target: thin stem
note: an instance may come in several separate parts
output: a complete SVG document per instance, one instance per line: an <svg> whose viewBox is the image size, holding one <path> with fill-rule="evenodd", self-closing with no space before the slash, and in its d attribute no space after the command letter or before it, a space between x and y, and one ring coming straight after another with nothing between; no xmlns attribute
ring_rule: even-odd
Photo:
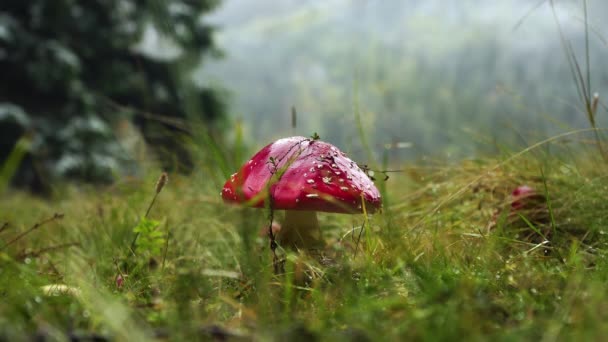
<svg viewBox="0 0 608 342"><path fill-rule="evenodd" d="M144 218L147 218L151 210L160 191L156 191L148 207L144 216ZM134 256L135 254L135 245L137 240L140 233L138 232L137 232L134 237L131 244L129 249Z"/></svg>

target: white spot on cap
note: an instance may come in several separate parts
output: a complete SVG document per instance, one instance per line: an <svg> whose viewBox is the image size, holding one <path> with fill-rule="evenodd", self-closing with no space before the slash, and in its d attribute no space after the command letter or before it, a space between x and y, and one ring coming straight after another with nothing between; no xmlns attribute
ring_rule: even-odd
<svg viewBox="0 0 608 342"><path fill-rule="evenodd" d="M313 167L312 167L308 170L311 172L315 172L315 168Z"/></svg>
<svg viewBox="0 0 608 342"><path fill-rule="evenodd" d="M336 176L337 175L340 175L342 173L339 171L335 171Z"/></svg>
<svg viewBox="0 0 608 342"><path fill-rule="evenodd" d="M344 183L344 179L340 178L339 181L340 183Z"/></svg>
<svg viewBox="0 0 608 342"><path fill-rule="evenodd" d="M339 188L343 191L348 191L349 190L348 187L342 186Z"/></svg>
<svg viewBox="0 0 608 342"><path fill-rule="evenodd" d="M332 169L333 168L337 168L337 166L334 162L333 164L331 164Z"/></svg>
<svg viewBox="0 0 608 342"><path fill-rule="evenodd" d="M309 184L313 184L315 181L312 179L307 179L307 183Z"/></svg>
<svg viewBox="0 0 608 342"><path fill-rule="evenodd" d="M320 169L324 167L323 166L322 164L318 164L317 167L318 168Z"/></svg>
<svg viewBox="0 0 608 342"><path fill-rule="evenodd" d="M322 180L325 184L331 184L331 177L323 177Z"/></svg>
<svg viewBox="0 0 608 342"><path fill-rule="evenodd" d="M320 196L317 194L307 194L306 197L309 198L317 198Z"/></svg>

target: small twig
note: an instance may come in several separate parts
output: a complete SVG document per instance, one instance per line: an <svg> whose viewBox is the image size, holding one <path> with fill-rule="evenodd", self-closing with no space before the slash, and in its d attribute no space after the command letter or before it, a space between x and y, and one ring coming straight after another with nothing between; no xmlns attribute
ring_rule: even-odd
<svg viewBox="0 0 608 342"><path fill-rule="evenodd" d="M6 229L9 227L9 222L4 222L0 228L0 233L1 233Z"/></svg>
<svg viewBox="0 0 608 342"><path fill-rule="evenodd" d="M294 136L296 131L297 125L297 114L295 106L292 106L291 109L291 123L292 133Z"/></svg>
<svg viewBox="0 0 608 342"><path fill-rule="evenodd" d="M34 258L38 257L43 254L46 253L62 249L76 246L81 247L81 244L78 242L70 242L72 243L67 243L51 246L35 251L21 254L18 259L22 259L28 257L34 257Z"/></svg>
<svg viewBox="0 0 608 342"><path fill-rule="evenodd" d="M9 246L22 238L35 230L48 223L62 218L64 217L64 214L60 213L55 213L53 216L36 223L30 228L24 232L18 235L3 246L0 250L4 250L5 249ZM6 223L3 227L3 229L6 225Z"/></svg>

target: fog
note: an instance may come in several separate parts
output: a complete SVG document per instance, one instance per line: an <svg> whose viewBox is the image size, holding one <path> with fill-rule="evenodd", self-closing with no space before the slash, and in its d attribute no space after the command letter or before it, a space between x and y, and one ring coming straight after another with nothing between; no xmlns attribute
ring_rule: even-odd
<svg viewBox="0 0 608 342"><path fill-rule="evenodd" d="M255 145L262 145L278 137L294 134L307 135L317 132L324 139L339 144L352 153L361 154L367 142L373 152L379 152L389 144L411 147L394 152L395 159L404 160L425 156L458 158L493 152L501 145L517 148L548 136L588 125L560 36L560 27L567 42L571 44L585 74L585 32L583 3L579 1L556 1L553 11L548 1L469 0L465 1L416 0L398 1L328 0L323 1L225 0L221 7L206 20L218 28L215 40L225 56L219 60L206 59L200 72L193 76L200 84L220 86L228 91L231 117L244 129L246 139ZM608 94L608 73L603 63L607 56L608 31L604 19L608 6L604 0L589 1L591 93ZM297 128L292 130L290 113L292 105L297 110ZM604 107L598 114L598 125L605 124L606 111Z"/></svg>

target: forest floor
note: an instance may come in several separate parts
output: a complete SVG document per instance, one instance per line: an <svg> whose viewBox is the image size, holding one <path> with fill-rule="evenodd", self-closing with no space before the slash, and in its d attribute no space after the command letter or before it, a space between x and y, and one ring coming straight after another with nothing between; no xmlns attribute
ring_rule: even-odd
<svg viewBox="0 0 608 342"><path fill-rule="evenodd" d="M325 340L329 341L402 340L599 340L608 336L608 244L608 189L605 162L590 148L552 154L547 151L557 140L496 157L462 161L456 164L403 165L385 181L377 180L384 202L383 212L371 215L318 214L326 243L323 260L279 249L279 257L285 260L282 272L276 275L268 241L260 232L268 224L267 211L227 205L220 199L221 177L209 176L204 169L190 177L172 175L144 217L156 192L155 184L160 172L151 167L142 178L124 180L105 188L60 184L51 199L41 199L14 190L0 196L0 341L47 336L51 340L96 338L121 341L221 339L244 340ZM523 184L533 188L540 199L524 209L513 208L512 191ZM132 245L136 232L140 233L136 244Z"/></svg>

